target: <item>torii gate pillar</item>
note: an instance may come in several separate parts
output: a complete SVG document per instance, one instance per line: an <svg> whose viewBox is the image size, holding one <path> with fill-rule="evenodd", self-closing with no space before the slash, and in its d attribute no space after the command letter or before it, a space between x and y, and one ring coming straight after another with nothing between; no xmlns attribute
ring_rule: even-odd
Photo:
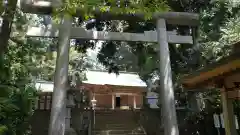
<svg viewBox="0 0 240 135"><path fill-rule="evenodd" d="M178 127L177 122L176 112L175 103L173 86L172 79L171 63L170 58L169 48L167 38L166 22L165 19L158 19L157 22L157 33L159 49L160 63L159 68L160 66L160 93L162 101L163 116L164 134L167 135L179 135Z"/></svg>
<svg viewBox="0 0 240 135"><path fill-rule="evenodd" d="M58 45L57 54L56 66L55 70L54 83L53 97L52 102L52 106L49 126L49 130L48 134L51 135L64 135L65 133L65 126L66 106L66 100L68 84L68 72L69 58L70 36L72 24L72 18L69 16L64 16L61 23L59 31Z"/></svg>

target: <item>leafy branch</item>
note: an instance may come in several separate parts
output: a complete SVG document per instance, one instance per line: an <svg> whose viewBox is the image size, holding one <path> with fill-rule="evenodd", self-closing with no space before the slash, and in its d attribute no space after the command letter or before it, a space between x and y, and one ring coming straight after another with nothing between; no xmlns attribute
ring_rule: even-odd
<svg viewBox="0 0 240 135"><path fill-rule="evenodd" d="M64 0L62 6L59 8L55 8L54 12L54 16L58 17L62 15L62 13L71 15L75 15L76 13L80 11L85 20L86 19L93 18L94 16L93 12L97 10L101 12L107 12L115 14L130 14L141 13L145 15L145 19L147 20L151 18L152 17L152 13L157 12L165 12L170 10L170 9L166 1L167 0L149 0L151 1L145 0L117 0L119 1L111 0L104 0L106 1L100 0Z"/></svg>

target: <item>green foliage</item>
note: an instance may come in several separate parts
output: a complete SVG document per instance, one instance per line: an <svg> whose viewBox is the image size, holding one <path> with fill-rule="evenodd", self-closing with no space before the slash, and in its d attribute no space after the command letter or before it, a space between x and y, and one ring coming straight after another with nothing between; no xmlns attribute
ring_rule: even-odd
<svg viewBox="0 0 240 135"><path fill-rule="evenodd" d="M2 126L2 130L0 130L3 134L18 135L24 135L28 132L29 128L29 119L32 115L33 111L33 107L35 103L37 94L35 89L34 86L28 85L26 85L25 88L10 88L12 89L5 88L5 90L9 92L9 96L7 98L2 96L1 100L1 104L0 109L1 110L0 117L0 123ZM3 88L2 91L4 90Z"/></svg>
<svg viewBox="0 0 240 135"><path fill-rule="evenodd" d="M232 47L231 45L234 43L239 41L240 35L240 27L239 22L240 18L238 15L235 17L231 18L228 20L226 22L224 26L220 27L220 37L218 41L209 41L204 43L202 47L203 51L203 56L204 56L208 59L213 61L213 62L218 60L225 56L229 55L230 52Z"/></svg>
<svg viewBox="0 0 240 135"><path fill-rule="evenodd" d="M94 17L93 11L96 11L96 9L101 12L109 12L115 14L130 14L141 13L145 14L146 19L150 19L152 17L152 13L157 12L155 11L162 12L169 11L169 6L168 6L166 1L164 0L150 0L152 1L146 0L138 0L140 1L132 0L120 0L116 1L112 0L64 0L63 5L62 7L56 9L54 13L57 17L58 16L62 13L66 13L72 15L76 14L80 8L81 13L84 18L87 19Z"/></svg>
<svg viewBox="0 0 240 135"><path fill-rule="evenodd" d="M95 70L101 70L101 65L97 65L97 62L92 60L93 59L88 58L86 53L83 53L79 52L74 48L70 48L69 68L69 75L71 79L71 83L74 85L78 84L76 83L80 83L85 80L86 80L85 71L90 69Z"/></svg>
<svg viewBox="0 0 240 135"><path fill-rule="evenodd" d="M32 83L35 76L40 76L44 71L40 70L39 65L45 60L46 48L46 41L42 41L30 39L26 39L25 36L26 29L28 25L27 22L28 15L23 14L21 11L17 10L15 17L12 23L12 30L10 38L8 44L8 51L0 56L0 90L1 88L0 97L0 130L1 134L16 135L24 135L28 134L29 126L29 118L32 116L34 103L37 96L36 91Z"/></svg>

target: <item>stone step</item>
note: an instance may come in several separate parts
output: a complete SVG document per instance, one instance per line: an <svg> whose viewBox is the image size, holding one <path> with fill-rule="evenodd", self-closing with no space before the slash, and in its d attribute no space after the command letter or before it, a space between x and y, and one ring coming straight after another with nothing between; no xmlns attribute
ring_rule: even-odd
<svg viewBox="0 0 240 135"><path fill-rule="evenodd" d="M133 119L133 117L127 117L119 118L119 116L113 116L109 117L111 116L107 117L97 116L94 118L99 119L111 119L122 120L126 120Z"/></svg>
<svg viewBox="0 0 240 135"><path fill-rule="evenodd" d="M119 126L109 125L106 124L102 125L98 124L100 125L95 125L95 129L96 128L100 129L98 128L106 129L110 129L108 130L112 129L116 130L114 129L121 129L119 128L124 129L129 129L127 130L132 129L130 130L134 129L138 129L138 131L141 127L137 124L127 125L120 126L119 124Z"/></svg>
<svg viewBox="0 0 240 135"><path fill-rule="evenodd" d="M130 113L95 113L95 115L101 115L105 116L112 115L120 115L118 114L124 115L128 115L126 116L134 115Z"/></svg>
<svg viewBox="0 0 240 135"><path fill-rule="evenodd" d="M114 117L115 118L132 118L134 116L128 115L121 115L121 117L118 116L120 115L95 115L95 117L104 118Z"/></svg>
<svg viewBox="0 0 240 135"><path fill-rule="evenodd" d="M130 133L128 134L121 134L124 135L147 135L145 133L141 134L143 133ZM118 134L114 134L110 133L112 134L103 133L101 134L94 134L97 135L120 135Z"/></svg>
<svg viewBox="0 0 240 135"><path fill-rule="evenodd" d="M120 119L99 119L97 118L95 119L97 123L97 121L104 122L110 122L108 123L117 122L117 123L120 122L125 122L123 123L128 122L133 122L136 120L130 119L126 120Z"/></svg>
<svg viewBox="0 0 240 135"><path fill-rule="evenodd" d="M145 132L143 131L129 130L101 130L97 131L94 131L95 134L113 134L118 135L133 134L145 134Z"/></svg>
<svg viewBox="0 0 240 135"><path fill-rule="evenodd" d="M100 127L96 127L95 130L131 130L135 128L136 127L123 128L112 128Z"/></svg>
<svg viewBox="0 0 240 135"><path fill-rule="evenodd" d="M133 116L122 116L122 118L121 117L117 116L94 116L97 118L113 118L123 119L124 118L125 119L129 118L133 118Z"/></svg>
<svg viewBox="0 0 240 135"><path fill-rule="evenodd" d="M111 129L115 130L120 129L132 129L140 127L137 125L121 126L114 126L100 125L95 125L95 128L98 129Z"/></svg>
<svg viewBox="0 0 240 135"><path fill-rule="evenodd" d="M126 113L106 113L108 114L102 113L95 113L96 116L100 115L101 116L110 116L121 115L128 116L132 116L134 114Z"/></svg>
<svg viewBox="0 0 240 135"><path fill-rule="evenodd" d="M115 117L95 117L96 119L100 119L105 120L103 119L114 120L122 120L126 121L133 120L133 117L126 117L120 118L117 116Z"/></svg>
<svg viewBox="0 0 240 135"><path fill-rule="evenodd" d="M112 123L96 122L95 126L107 126L108 124L108 127L124 127L135 126L135 127L139 125L135 123L125 123L127 124L121 123L121 124L125 124L122 126L118 125L120 126L115 125L117 126L112 125ZM119 123L119 124L120 124L120 123Z"/></svg>
<svg viewBox="0 0 240 135"><path fill-rule="evenodd" d="M105 125L110 125L110 127L112 123L98 122L96 122L95 126L96 126L100 125L98 126ZM139 124L135 123L131 122L132 123L125 123L127 124L121 123L117 123L120 124L124 124L124 127L131 126L135 126ZM118 125L118 127L119 127L119 126Z"/></svg>
<svg viewBox="0 0 240 135"><path fill-rule="evenodd" d="M110 128L113 127L125 127L132 126L136 126L136 124L132 124L126 123L128 124L106 124L106 126Z"/></svg>
<svg viewBox="0 0 240 135"><path fill-rule="evenodd" d="M119 124L131 124L129 125L134 124L138 124L134 121L114 121L100 120L96 120L98 119L94 120L97 121L94 123L107 124L116 124L114 123Z"/></svg>
<svg viewBox="0 0 240 135"><path fill-rule="evenodd" d="M95 116L95 118L111 118L120 119L124 119L133 118L133 116L121 116L123 117L115 116Z"/></svg>
<svg viewBox="0 0 240 135"><path fill-rule="evenodd" d="M118 116L120 115L95 115L95 117L104 118L114 117L115 118L132 118L134 116L128 115L129 116L125 115L121 115L121 117Z"/></svg>
<svg viewBox="0 0 240 135"><path fill-rule="evenodd" d="M105 124L116 124L114 123L121 124L128 124L132 125L133 124L138 124L134 121L109 121L105 120L107 121L103 120L96 120L96 123Z"/></svg>
<svg viewBox="0 0 240 135"><path fill-rule="evenodd" d="M106 114L108 115L104 114L95 114L95 116L102 117L109 117L114 116L119 117L119 116L123 118L124 117L132 117L134 115L130 114L132 115L128 114Z"/></svg>
<svg viewBox="0 0 240 135"><path fill-rule="evenodd" d="M98 133L93 135L147 135L144 133L135 133L121 134L116 134L108 133L110 134L105 133L101 133L101 134Z"/></svg>
<svg viewBox="0 0 240 135"><path fill-rule="evenodd" d="M130 116L122 115L119 117L119 115L95 115L95 117L104 118L114 117L115 118L132 118L134 116L128 115Z"/></svg>
<svg viewBox="0 0 240 135"><path fill-rule="evenodd" d="M96 122L94 135L146 135L145 132L134 119L134 116L131 111L105 111L107 112L102 111L104 112L96 112L95 118Z"/></svg>
<svg viewBox="0 0 240 135"><path fill-rule="evenodd" d="M134 123L127 123L125 124L105 124L109 127L122 127L135 126L138 124Z"/></svg>
<svg viewBox="0 0 240 135"><path fill-rule="evenodd" d="M124 122L114 121L108 122L100 121L96 121L96 124L111 125L117 123L117 124L128 125L136 125L137 123L133 121L131 122Z"/></svg>
<svg viewBox="0 0 240 135"><path fill-rule="evenodd" d="M96 122L96 125L106 125L110 126L119 127L124 126L125 127L129 126L133 126L136 125L134 126L138 125L138 123L132 122L125 123L115 122L116 123L108 122Z"/></svg>

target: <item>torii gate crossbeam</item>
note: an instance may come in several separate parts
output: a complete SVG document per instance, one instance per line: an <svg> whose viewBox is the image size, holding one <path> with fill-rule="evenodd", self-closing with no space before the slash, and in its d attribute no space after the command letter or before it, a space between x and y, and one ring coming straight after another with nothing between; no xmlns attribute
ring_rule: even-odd
<svg viewBox="0 0 240 135"><path fill-rule="evenodd" d="M157 32L155 31L145 31L144 33L140 33L114 32L99 31L87 30L83 29L85 28L77 27L72 27L71 30L70 38L73 39L77 39L96 40L104 40L109 41L107 40L122 41L141 42L158 42L157 36ZM27 32L26 36L30 37L57 38L59 35L59 27L54 27L54 25L52 25L48 27L50 28L36 27L30 27ZM192 36L185 36L177 35L177 33L173 31L167 31L167 39L168 43L176 43L181 44L179 43L189 44L193 44L193 41Z"/></svg>
<svg viewBox="0 0 240 135"><path fill-rule="evenodd" d="M168 44L170 40L166 28L166 23L171 24L179 25L198 26L198 14L185 13L171 12L169 13L154 13L153 17L153 21L156 21L157 28L155 36L148 42L155 42L157 41L159 45L158 47L159 51L160 63L160 86L161 88L159 92L162 97L163 118L164 132L165 135L179 135L176 114L174 94L173 86L172 82L172 78L170 57ZM55 75L53 96L49 131L49 135L64 135L65 128L64 124L65 120L66 95L68 70L69 48L69 41L71 37L72 32L72 24L71 17L64 16L59 30L58 39L59 40L58 44L57 61ZM57 5L60 0L52 0L52 2L44 0L32 0L31 2L27 2L30 0L22 0L21 3L24 12L43 14L47 14L51 13L52 5ZM102 19L119 20L127 20L132 19L138 21L143 19L143 14L129 15L130 14L115 15L108 12L106 13L101 13L96 10L95 14ZM191 38L189 43L193 43L192 42ZM118 37L118 40L121 40L121 38ZM40 2L48 4L41 4ZM122 40L127 40L125 39L123 37ZM111 41L111 38L107 39ZM145 36L143 35L137 35L140 36ZM135 40L138 41L143 41L141 40Z"/></svg>

